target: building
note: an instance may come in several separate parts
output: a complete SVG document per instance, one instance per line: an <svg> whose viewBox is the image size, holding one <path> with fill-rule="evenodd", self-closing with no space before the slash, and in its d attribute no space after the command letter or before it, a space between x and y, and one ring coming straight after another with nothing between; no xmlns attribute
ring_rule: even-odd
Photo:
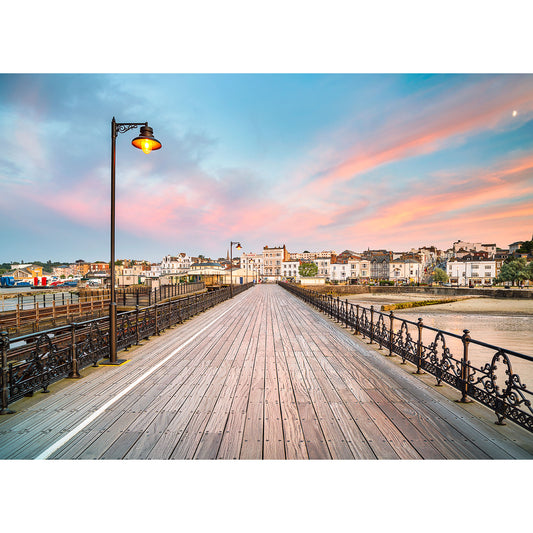
<svg viewBox="0 0 533 533"><path fill-rule="evenodd" d="M389 280L389 264L393 257L393 253L385 250L368 250L363 253L361 258L367 260L370 264L370 280L374 281L385 280Z"/></svg>
<svg viewBox="0 0 533 533"><path fill-rule="evenodd" d="M280 281L282 276L282 261L290 261L290 255L284 244L282 247L272 247L264 246L263 251L263 276L268 281Z"/></svg>
<svg viewBox="0 0 533 533"><path fill-rule="evenodd" d="M282 279L288 280L292 280L296 281L300 280L300 275L299 271L300 261L296 260L290 260L288 261L282 261Z"/></svg>
<svg viewBox="0 0 533 533"><path fill-rule="evenodd" d="M497 266L497 261L494 260L469 258L467 259L453 259L447 262L447 273L449 278L449 282L453 285L474 287L477 286L488 286L492 285L499 272Z"/></svg>
<svg viewBox="0 0 533 533"><path fill-rule="evenodd" d="M318 269L317 273L317 277L325 278L329 278L330 274L331 256L327 258L316 258L313 262L317 265Z"/></svg>
<svg viewBox="0 0 533 533"><path fill-rule="evenodd" d="M35 278L42 278L43 275L41 266L30 264L12 264L11 267L11 271L5 274L5 275L13 277L15 281L24 281L33 282Z"/></svg>
<svg viewBox="0 0 533 533"><path fill-rule="evenodd" d="M181 274L185 273L190 269L193 262L192 261L191 257L184 253L180 253L175 256L168 255L163 258L160 265L162 275L169 274Z"/></svg>
<svg viewBox="0 0 533 533"><path fill-rule="evenodd" d="M62 279L77 276L77 267L74 263L69 265L62 265L57 267L53 267L52 276Z"/></svg>
<svg viewBox="0 0 533 533"><path fill-rule="evenodd" d="M421 262L415 259L407 257L400 258L389 261L389 280L395 282L395 284L414 283L420 283L423 275L424 269Z"/></svg>
<svg viewBox="0 0 533 533"><path fill-rule="evenodd" d="M250 273L257 282L263 274L263 255L254 253L243 253L240 258L240 263L241 267L245 270L247 278Z"/></svg>
<svg viewBox="0 0 533 533"><path fill-rule="evenodd" d="M211 261L209 262L193 263L190 269L187 273L189 280L194 282L199 281L203 281L207 286L222 285L224 281L227 273L229 279L229 274L220 263Z"/></svg>

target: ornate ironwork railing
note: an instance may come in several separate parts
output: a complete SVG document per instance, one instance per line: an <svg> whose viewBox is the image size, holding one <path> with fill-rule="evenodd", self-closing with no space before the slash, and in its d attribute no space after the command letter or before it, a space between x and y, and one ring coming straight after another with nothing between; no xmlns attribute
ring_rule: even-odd
<svg viewBox="0 0 533 533"><path fill-rule="evenodd" d="M417 322L397 317L391 312L387 314L377 310L373 306L369 308L288 283L278 282L281 286L351 329L355 333L387 350L387 356L400 356L403 363L409 362L416 366L416 373L429 373L435 376L437 386L446 383L461 392L460 402L468 404L470 397L493 410L497 418L496 423L501 425L509 419L533 433L532 391L513 370L513 366L531 369L533 357L472 339L468 330L464 330L462 336L424 325L420 317Z"/></svg>
<svg viewBox="0 0 533 533"><path fill-rule="evenodd" d="M40 389L47 393L50 384L65 377L78 378L80 370L90 365L97 366L99 361L109 357L109 316L102 318L72 324L22 336L10 338L7 332L0 332L1 374L0 378L1 402L1 414L12 412L8 408L9 404ZM142 308L138 306L132 311L119 313L117 323L117 350L125 350L151 336L158 335L166 328L180 323L230 298L230 287L224 287L206 293L191 295L178 300L171 300ZM233 296L251 287L253 283L249 283L233 287Z"/></svg>

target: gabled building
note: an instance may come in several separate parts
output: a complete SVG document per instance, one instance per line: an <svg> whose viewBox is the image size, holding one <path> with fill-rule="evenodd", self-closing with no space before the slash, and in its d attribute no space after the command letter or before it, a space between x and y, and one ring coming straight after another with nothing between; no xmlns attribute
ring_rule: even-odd
<svg viewBox="0 0 533 533"><path fill-rule="evenodd" d="M421 282L424 270L421 261L410 257L405 257L396 259L389 262L389 280L395 282L395 284L412 283L419 283Z"/></svg>
<svg viewBox="0 0 533 533"><path fill-rule="evenodd" d="M192 264L192 260L186 253L180 253L175 256L168 255L163 258L161 262L161 270L163 275L168 274L181 274L185 273L190 269Z"/></svg>

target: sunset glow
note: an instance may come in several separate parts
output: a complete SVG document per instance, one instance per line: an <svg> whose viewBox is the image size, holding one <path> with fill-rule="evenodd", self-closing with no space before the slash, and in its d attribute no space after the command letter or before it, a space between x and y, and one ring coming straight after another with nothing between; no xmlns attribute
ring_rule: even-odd
<svg viewBox="0 0 533 533"><path fill-rule="evenodd" d="M149 122L164 147L147 156L130 145L138 130L120 134L117 139L117 257L159 260L166 254L185 251L191 255L225 256L229 240L241 241L244 252L261 250L263 246L286 244L290 251L382 248L400 250L431 244L446 250L454 241L493 242L504 249L514 241L532 238L533 221L533 75L10 75L0 75L0 121L10 136L2 140L0 171L3 189L0 201L3 217L2 261L107 259L109 238L109 129L112 116L121 121ZM142 97L149 85L150 99Z"/></svg>

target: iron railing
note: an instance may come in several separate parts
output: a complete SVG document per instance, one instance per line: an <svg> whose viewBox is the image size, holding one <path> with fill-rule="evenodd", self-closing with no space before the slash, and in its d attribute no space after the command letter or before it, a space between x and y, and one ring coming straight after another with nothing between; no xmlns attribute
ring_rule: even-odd
<svg viewBox="0 0 533 533"><path fill-rule="evenodd" d="M424 325L421 318L416 322L394 316L392 310L389 314L376 310L373 306L369 308L285 282L278 282L281 286L365 338L386 350L388 356L401 356L403 364L409 362L416 366L416 374L429 373L435 376L437 386L446 383L461 392L460 402L469 403L471 398L488 407L495 412L498 424L503 425L505 419L510 420L533 433L532 391L513 370L513 364L527 370L528 374L532 372L533 357L472 339L468 330L464 330L462 336Z"/></svg>
<svg viewBox="0 0 533 533"><path fill-rule="evenodd" d="M41 388L45 393L50 384L65 377L80 378L79 371L89 365L98 366L99 361L109 357L109 316L101 318L67 325L10 339L7 332L0 333L0 347L2 359L1 378L1 414L11 412L6 406L24 396L29 396ZM151 336L160 334L164 329L182 322L230 298L230 290L228 286L215 290L145 307L136 306L135 310L119 313L117 321L117 350L126 350L130 347ZM233 287L234 296L254 285L250 283Z"/></svg>

